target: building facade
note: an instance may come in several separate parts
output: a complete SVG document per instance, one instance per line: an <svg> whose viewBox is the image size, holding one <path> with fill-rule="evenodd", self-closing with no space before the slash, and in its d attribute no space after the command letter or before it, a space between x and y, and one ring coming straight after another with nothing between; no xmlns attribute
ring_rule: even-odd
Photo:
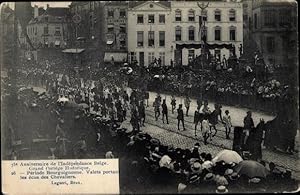
<svg viewBox="0 0 300 195"><path fill-rule="evenodd" d="M298 61L298 55L297 16L297 4L295 1L287 0L279 0L275 1L267 0L256 0L252 2L252 12L249 16L252 16L252 27L253 37L258 46L259 50L263 56L266 64L270 66L280 66L297 65Z"/></svg>
<svg viewBox="0 0 300 195"><path fill-rule="evenodd" d="M71 3L69 7L70 7L71 18L75 15L79 15L80 19L79 23L74 23L73 18L70 22L69 28L70 34L70 39L69 41L71 46L75 47L77 43L77 38L79 37L84 38L85 41L84 41L83 45L86 46L92 45L96 47L102 44L103 40L102 39L102 27L103 4L105 3L98 1L76 1Z"/></svg>
<svg viewBox="0 0 300 195"><path fill-rule="evenodd" d="M128 16L128 59L130 63L137 61L138 65L143 66L159 65L158 66L170 65L173 60L173 49L171 31L171 8L169 2L154 2L148 1L146 2L133 2L129 3Z"/></svg>
<svg viewBox="0 0 300 195"><path fill-rule="evenodd" d="M89 61L98 62L102 63L103 61L105 48L103 46L105 42L103 38L103 16L104 2L100 1L75 1L70 4L70 8L71 18L68 28L70 33L70 40L69 38L70 48L77 48L79 47L85 50L85 52L88 57ZM74 15L78 15L80 20L77 24L74 20Z"/></svg>
<svg viewBox="0 0 300 195"><path fill-rule="evenodd" d="M110 2L105 2L104 6L103 15L104 20L103 23L103 38L105 41L105 52L104 61L107 62L112 60L116 62L123 62L127 61L127 52L128 48L127 33L128 28L127 23L127 17L128 3L123 1L112 1Z"/></svg>
<svg viewBox="0 0 300 195"><path fill-rule="evenodd" d="M10 65L13 65L14 50L13 46L14 40L14 12L8 5L4 3L0 5L0 50L1 68L9 68Z"/></svg>
<svg viewBox="0 0 300 195"><path fill-rule="evenodd" d="M39 12L37 7L34 8L34 16L29 22L27 26L27 34L32 43L35 48L63 48L67 47L67 20L69 9L65 8L51 7L47 6L47 8L42 15L38 15Z"/></svg>
<svg viewBox="0 0 300 195"><path fill-rule="evenodd" d="M204 38L208 45L212 45L209 49L210 54L221 60L223 57L227 58L232 55L240 56L239 52L237 52L241 44L243 44L243 10L242 3L238 1L219 1L171 1L171 18L172 24L170 36L173 37L174 56L176 64L188 65L189 61L201 54L201 48L199 48L199 44L203 44ZM188 47L181 49L175 49L180 45L188 45ZM194 49L192 45L196 45Z"/></svg>

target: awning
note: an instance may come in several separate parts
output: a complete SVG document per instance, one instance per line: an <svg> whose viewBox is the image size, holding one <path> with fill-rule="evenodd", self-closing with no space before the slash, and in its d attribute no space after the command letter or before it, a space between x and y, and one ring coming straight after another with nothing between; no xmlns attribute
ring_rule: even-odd
<svg viewBox="0 0 300 195"><path fill-rule="evenodd" d="M224 48L228 49L232 49L234 48L233 44L210 44L206 43L206 44L204 43L206 48L211 49L216 49L216 48L220 49ZM196 43L192 44L176 44L176 49L180 49L179 50L186 48L187 49L198 49L202 48L202 45L204 44L197 43L199 44Z"/></svg>
<svg viewBox="0 0 300 195"><path fill-rule="evenodd" d="M60 41L56 40L58 41L55 41L55 45L58 46L60 45Z"/></svg>
<svg viewBox="0 0 300 195"><path fill-rule="evenodd" d="M110 24L108 24L107 27L110 28L114 28L114 25Z"/></svg>
<svg viewBox="0 0 300 195"><path fill-rule="evenodd" d="M76 53L74 54L78 53L78 54L84 51L86 49L78 49L80 48L76 49L77 48L73 49L66 49L61 52L66 53Z"/></svg>
<svg viewBox="0 0 300 195"><path fill-rule="evenodd" d="M112 40L108 40L107 43L107 45L109 45L113 44L114 41Z"/></svg>
<svg viewBox="0 0 300 195"><path fill-rule="evenodd" d="M127 53L116 53L106 52L104 58L104 62L111 62L113 58L114 62L126 62L127 57Z"/></svg>

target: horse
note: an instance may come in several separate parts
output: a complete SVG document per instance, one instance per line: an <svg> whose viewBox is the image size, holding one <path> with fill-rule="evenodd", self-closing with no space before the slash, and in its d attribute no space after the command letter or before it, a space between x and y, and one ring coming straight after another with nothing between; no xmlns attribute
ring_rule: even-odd
<svg viewBox="0 0 300 195"><path fill-rule="evenodd" d="M195 130L195 136L198 136L196 135L197 127L198 123L200 122L201 126L201 131L202 129L202 122L205 118L206 119L209 121L210 125L210 133L212 128L216 131L215 132L212 136L213 137L216 135L218 130L216 128L216 124L218 124L218 117L220 114L221 113L217 110L212 111L214 112L203 114L196 111L194 116Z"/></svg>

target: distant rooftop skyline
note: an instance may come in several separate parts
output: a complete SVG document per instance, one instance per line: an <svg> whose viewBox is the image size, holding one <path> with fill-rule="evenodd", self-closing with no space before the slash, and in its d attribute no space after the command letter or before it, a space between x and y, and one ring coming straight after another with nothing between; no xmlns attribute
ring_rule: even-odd
<svg viewBox="0 0 300 195"><path fill-rule="evenodd" d="M31 2L31 6L34 7L34 5L38 5L36 6L41 7L46 8L46 7L48 3L50 7L68 7L71 3L71 1L59 2L52 1L50 2ZM5 2L3 3L8 4L10 8L14 10L14 2Z"/></svg>

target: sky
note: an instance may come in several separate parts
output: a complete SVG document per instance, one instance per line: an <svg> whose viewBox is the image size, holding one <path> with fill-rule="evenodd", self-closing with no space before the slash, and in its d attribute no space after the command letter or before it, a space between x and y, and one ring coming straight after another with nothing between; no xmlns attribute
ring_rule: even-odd
<svg viewBox="0 0 300 195"><path fill-rule="evenodd" d="M32 6L37 5L39 6L37 7L42 7L46 8L46 6L48 3L50 7L69 7L67 6L71 4L72 3L67 1L65 2L60 1L54 2L56 1L52 1L50 2L31 2L31 4ZM7 2L5 3L9 5L11 9L14 9L14 2Z"/></svg>
<svg viewBox="0 0 300 195"><path fill-rule="evenodd" d="M71 2L57 2L53 1L51 2L31 2L31 4L32 6L37 5L39 6L37 7L42 7L46 8L46 6L48 3L50 7L69 7L67 6L71 4Z"/></svg>

